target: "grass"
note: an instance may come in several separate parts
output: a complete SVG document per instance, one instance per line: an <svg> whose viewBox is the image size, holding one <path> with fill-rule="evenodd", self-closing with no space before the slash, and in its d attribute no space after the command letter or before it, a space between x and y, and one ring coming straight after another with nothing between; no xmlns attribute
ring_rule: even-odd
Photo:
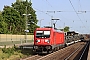
<svg viewBox="0 0 90 60"><path fill-rule="evenodd" d="M10 48L5 48L1 49L0 50L0 60L19 60L20 58L24 58L28 56L31 56L32 54L32 49L24 49L14 48L16 49ZM12 53L13 50L15 52L13 53ZM2 50L4 49L4 51ZM11 52L10 52L10 51L11 51Z"/></svg>

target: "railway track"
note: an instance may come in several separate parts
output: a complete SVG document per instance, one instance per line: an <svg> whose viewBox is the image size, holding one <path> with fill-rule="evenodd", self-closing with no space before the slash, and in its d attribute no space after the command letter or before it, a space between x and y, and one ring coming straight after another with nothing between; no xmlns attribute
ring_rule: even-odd
<svg viewBox="0 0 90 60"><path fill-rule="evenodd" d="M72 60L77 56L75 55L79 55L78 54L86 44L85 42L79 42L77 43L72 45L65 48L59 50L53 53L43 56L39 55L36 55L23 59L20 60Z"/></svg>
<svg viewBox="0 0 90 60"><path fill-rule="evenodd" d="M76 50L72 52L69 56L64 59L65 60L73 60L76 56L81 50L84 46L85 45L80 45Z"/></svg>
<svg viewBox="0 0 90 60"><path fill-rule="evenodd" d="M42 59L47 60L69 60L67 59L72 60L75 58L76 54L76 51L77 53L78 54L77 50L78 51L79 51L84 47L85 43L77 43L73 45L65 48L53 53L39 59L37 60L44 60Z"/></svg>
<svg viewBox="0 0 90 60"><path fill-rule="evenodd" d="M24 59L19 59L22 60L35 60L40 58L44 56L37 55L33 55L35 56L31 56Z"/></svg>

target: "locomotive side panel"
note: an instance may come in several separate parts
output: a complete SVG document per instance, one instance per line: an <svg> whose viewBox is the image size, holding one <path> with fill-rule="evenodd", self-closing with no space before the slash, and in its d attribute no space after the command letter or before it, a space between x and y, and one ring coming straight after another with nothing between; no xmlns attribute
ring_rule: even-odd
<svg viewBox="0 0 90 60"><path fill-rule="evenodd" d="M56 45L60 44L64 44L64 40L65 42L64 37L64 33L56 32L55 33L55 37Z"/></svg>
<svg viewBox="0 0 90 60"><path fill-rule="evenodd" d="M51 45L54 45L55 44L54 40L55 42L54 38L55 39L54 35L55 37L54 32L54 30L51 30L50 37L50 41Z"/></svg>

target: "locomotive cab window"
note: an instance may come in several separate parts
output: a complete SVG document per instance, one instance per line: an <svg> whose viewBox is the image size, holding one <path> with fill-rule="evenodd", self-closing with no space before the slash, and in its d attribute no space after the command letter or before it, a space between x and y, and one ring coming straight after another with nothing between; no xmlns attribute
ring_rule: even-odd
<svg viewBox="0 0 90 60"><path fill-rule="evenodd" d="M50 36L50 31L36 31L36 37L39 38L49 38Z"/></svg>

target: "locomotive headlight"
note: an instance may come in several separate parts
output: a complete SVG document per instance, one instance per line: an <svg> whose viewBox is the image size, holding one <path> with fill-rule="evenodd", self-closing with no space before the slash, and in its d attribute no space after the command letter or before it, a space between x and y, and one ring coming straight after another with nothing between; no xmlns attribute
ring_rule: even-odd
<svg viewBox="0 0 90 60"><path fill-rule="evenodd" d="M41 41L40 40L36 40L37 43Z"/></svg>
<svg viewBox="0 0 90 60"><path fill-rule="evenodd" d="M50 40L45 40L45 42L50 43Z"/></svg>

